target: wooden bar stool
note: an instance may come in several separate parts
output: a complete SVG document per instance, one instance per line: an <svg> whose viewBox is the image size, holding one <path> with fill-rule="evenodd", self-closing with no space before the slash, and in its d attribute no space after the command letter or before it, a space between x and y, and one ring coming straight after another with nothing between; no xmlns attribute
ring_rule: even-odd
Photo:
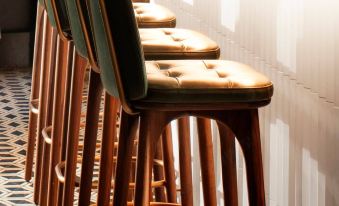
<svg viewBox="0 0 339 206"><path fill-rule="evenodd" d="M43 17L45 12L45 4L44 0L39 0L37 6L36 30L35 35L34 57L33 62L32 83L32 87L30 101L29 125L28 140L25 171L25 178L28 182L32 176L32 172L34 151L34 147L36 139L37 117L39 102L39 87L41 67L41 60L44 55L45 51L43 51L43 39L47 36L43 33L44 25ZM135 11L141 24L141 27L174 27L176 23L175 17L173 13L167 9L158 5L152 5L145 3L135 3Z"/></svg>
<svg viewBox="0 0 339 206"><path fill-rule="evenodd" d="M31 176L31 173L33 161L34 148L36 127L36 117L33 116L33 112L38 113L40 108L38 102L42 105L41 109L46 111L46 103L38 98L37 91L43 92L44 96L48 96L49 105L48 108L51 108L51 104L53 101L53 91L52 93L53 87L47 87L50 89L39 89L41 88L45 88L47 84L53 84L53 82L49 83L47 78L43 76L44 81L43 86L38 87L36 82L39 82L40 78L40 69L34 69L39 68L41 52L40 48L42 44L40 39L47 39L43 41L51 42L49 39L51 35L50 33L53 32L53 41L51 41L53 44L51 50L51 46L47 47L49 50L45 53L53 52L53 55L49 57L48 63L43 66L49 65L48 67L54 69L54 60L56 49L55 50L56 42L56 35L54 30L49 27L47 29L49 33L45 32L41 35L43 27L39 25L42 23L41 16L44 10L44 1L40 1L38 5L37 31L35 52L34 63L33 79L31 105L32 105L30 122L29 126L30 130L29 142L27 151L26 172L26 179L29 180ZM48 172L44 172L39 168L48 168L49 160L48 162L49 156L46 154L49 154L49 146L41 142L42 138L38 138L37 150L38 152L36 164L37 164L36 170L35 187L35 193L34 198L36 203L37 201L38 203L39 195L39 190L45 191L48 184L44 184L47 180L48 176ZM167 10L163 8L157 8L162 9L167 12L168 16L164 16L150 19L151 15L145 16L149 18L143 23L147 26L147 21L150 21L150 23L157 23L153 20L161 19L164 25L168 26L175 25L175 19L172 14ZM47 143L51 143L50 137L47 137L52 130L53 127L49 126L52 122L52 117L53 116L49 115L47 125L43 125L39 126L39 130L45 126L44 133L37 133L45 136ZM62 54L66 54L63 49L69 50L69 47L66 42L59 40L62 42L58 42L58 47L60 51L56 51ZM141 9L145 6L138 6L141 8L138 8L140 15L142 15L143 9ZM63 103L61 99L57 99L55 105ZM60 57L64 61L66 58L71 59L68 55ZM47 196L40 196L43 200L41 201L45 202ZM55 22L53 18L52 23L54 27L60 26L55 24ZM43 158L43 165L48 167L41 167L40 165ZM51 10L51 5L47 3L47 7ZM48 25L50 25L46 19L44 22ZM40 184L41 177L43 180L43 184ZM54 80L54 77L50 76L50 80ZM140 17L141 21L145 19L144 17ZM40 173L43 173L44 176L40 177ZM59 62L57 64L62 64L65 62ZM50 75L53 75L53 71L51 71ZM54 172L50 172L53 177ZM63 35L64 31L60 34ZM42 114L40 119L43 118ZM57 119L61 117L55 117ZM52 131L57 131L55 129ZM63 48L66 46L67 48ZM61 73L61 75L65 73ZM43 122L46 120L42 120ZM42 152L46 150L46 152ZM50 74L43 74L48 75ZM46 155L43 157L41 156Z"/></svg>
<svg viewBox="0 0 339 206"><path fill-rule="evenodd" d="M189 30L169 29L162 29L154 30L140 29L140 33L144 33L146 35L141 35L142 43L144 47L146 58L155 59L161 59L182 58L180 59L194 58L198 59L205 58L216 58L219 54L219 48L215 46L215 43L206 43L211 40L203 41L207 38L200 34ZM214 171L212 169L202 172L204 177L203 185L205 190L216 184L212 178L211 178ZM200 119L197 125L201 125L208 130L210 126L206 120ZM184 125L182 128L187 131L188 126L187 122L188 118L183 118L179 125ZM213 167L208 160L208 158L204 158L203 164L211 168ZM211 198L205 198L205 202L212 204L216 204L216 201ZM186 131L180 140L187 141L189 135ZM184 151L189 150L189 144L179 144L186 146L179 150ZM202 138L206 138L208 133L201 130L200 135ZM191 194L187 194L188 198L184 198L191 202L193 201ZM206 157L210 156L211 152L205 149ZM185 183L192 179L188 174L187 178L181 178L186 179ZM186 155L185 162L190 162L190 159ZM112 173L106 169L103 171L108 174ZM193 43L199 43L199 47L195 47ZM190 192L192 189L183 189L181 190ZM106 190L110 191L110 187L106 186ZM214 191L210 189L210 193L215 193L215 189ZM171 50L168 49L168 45L171 45ZM107 184L108 181L101 181ZM172 200L177 198L170 197ZM188 50L182 50L183 47ZM110 168L108 165L104 168ZM182 189L186 186L184 183ZM170 42L166 44L162 42ZM106 177L105 180L110 179ZM184 45L188 43L188 46ZM107 158L107 155L103 156ZM161 51L166 51L165 53ZM207 46L200 46L205 45Z"/></svg>
<svg viewBox="0 0 339 206"><path fill-rule="evenodd" d="M222 146L222 152L223 171L227 169L228 155L227 147L234 137L225 134L228 126L239 141L245 157L249 198L250 205L265 205L264 188L261 154L258 115L258 108L269 104L273 91L273 85L267 78L248 66L237 62L212 60L194 60L156 61L144 62L139 35L130 1L118 1L108 4L103 0L99 0L92 4L91 9L93 20L93 30L95 38L97 55L104 87L109 94L119 98L123 106L122 121L129 123L129 125L136 125L140 116L140 127L138 147L137 169L134 205L150 205L150 189L153 160L156 145L163 128L172 120L187 115L209 118L217 120L220 130ZM120 133L117 168L124 168L126 174L129 169L131 153L130 146L135 130L135 126L128 128L121 128ZM114 205L126 205L128 178L125 174L116 172L115 181L115 193L119 192L121 201L114 202ZM229 186L224 184L224 193ZM125 145L122 150L120 150L120 145ZM222 178L226 178L224 173ZM237 188L228 188L232 190Z"/></svg>
<svg viewBox="0 0 339 206"><path fill-rule="evenodd" d="M192 31L186 30L173 30L169 29L163 30L154 30L153 28L153 32L157 38L154 38L149 41L149 36L145 35L145 43L143 43L145 50L148 49L149 52L145 54L146 58L150 56L153 57L157 57L155 53L159 53L158 58L176 58L180 55L180 58L214 58L218 57L219 53L219 49L215 43L202 36L202 35ZM193 43L197 42L204 42L205 47L195 48ZM82 170L87 172L86 178L92 178L88 177L93 173L87 170L84 170L84 164L82 164ZM88 191L90 187L88 184L87 187L80 187L80 196L82 188L84 188ZM99 195L100 193L100 188L106 188L106 190L110 190L110 187L104 186L106 187L99 187ZM101 170L109 175L112 173L106 170ZM191 45L184 48L182 45L189 43ZM169 42L169 38L173 40L168 44L163 44L163 42ZM179 38L172 38L171 35L175 36L176 33ZM73 13L68 16L74 17L77 15ZM87 164L89 164L88 158L82 158L86 160ZM175 49L169 50L169 46ZM91 145L95 145L86 143L83 145ZM109 181L102 181L100 182L106 182L107 185ZM80 6L79 6L76 8L85 8ZM84 154L89 154L89 152L84 152ZM84 23L79 24L84 26ZM100 201L99 197L97 201ZM145 31L146 34L150 34L148 33ZM188 50L183 50L183 48ZM93 149L89 151L94 151ZM102 174L99 175L102 177ZM89 197L89 195L86 196Z"/></svg>
<svg viewBox="0 0 339 206"><path fill-rule="evenodd" d="M91 92L95 86L93 86L93 87L90 85L97 85L97 83L95 83L95 73L91 72L89 95L93 94L97 96L98 97L93 97L89 96L88 98L89 100L95 98L93 99L97 98L97 99L102 95L97 95L101 93L98 90L100 86L96 86L97 87L95 92ZM163 21L165 26L174 25L175 25L175 19L173 19L172 15L168 15L169 19L169 21ZM90 130L86 129L91 127L86 127L85 137L87 137L87 138L84 139L92 139L88 137L88 133L92 133L89 135L93 135L93 132L90 131L96 131L97 128L93 128L93 126ZM149 25L147 23L149 20L150 24L158 25L151 19L146 19L146 21L142 21L143 25L145 26ZM88 103L88 107L91 108L96 108L99 106L91 105L92 104L96 101L89 101ZM47 5L51 4L52 5L56 3L54 2L48 2L47 0ZM82 202L84 201L83 194L80 198L80 201ZM95 117L90 119L94 122L97 122ZM93 112L86 115L93 117L92 114L95 115ZM74 102L74 104L79 104L76 99ZM50 191L49 194L52 195L51 189L48 191ZM83 87L78 85L77 85L78 88ZM74 136L78 136L78 132L76 135L76 132ZM54 10L57 14L57 9L55 9ZM141 18L140 16L140 20L143 20L142 16ZM85 57L87 55L83 53L82 53ZM51 157L52 161L53 160L56 159ZM56 156L54 155L53 155L53 151L51 156ZM50 197L50 199L56 199L51 197ZM56 8L56 5L54 5L54 8ZM75 42L77 42L77 39L75 39ZM81 81L78 78L78 82ZM69 123L69 125L72 125L72 123ZM76 55L75 57L74 56L76 62ZM149 18L149 15L145 17L147 17ZM75 75L73 74L73 79ZM63 199L68 199L67 197ZM72 102L71 101L71 105L72 107ZM60 19L58 18L56 17L56 19ZM71 24L72 26L72 22L71 20ZM76 45L80 45L78 44L76 43ZM73 91L71 92L75 92L77 91ZM70 109L72 112L72 108ZM88 123L86 124L90 124L90 125L92 124ZM56 148L58 147L54 147L52 148ZM87 154L86 150L85 153L86 154ZM51 172L50 170L50 174L52 174ZM74 142L73 138L72 141ZM92 110L87 110L90 111ZM140 9L139 7L138 9ZM80 51L82 51L81 49ZM96 79L98 79L97 77ZM98 102L97 100L96 102ZM51 142L53 142L52 140ZM67 165L66 168L67 169ZM53 166L52 168L54 168ZM67 172L67 170L65 171ZM85 186L84 188L86 188ZM70 132L70 129L69 130ZM83 166L84 168L84 165ZM67 180L66 181L67 183ZM80 192L81 194L81 191Z"/></svg>

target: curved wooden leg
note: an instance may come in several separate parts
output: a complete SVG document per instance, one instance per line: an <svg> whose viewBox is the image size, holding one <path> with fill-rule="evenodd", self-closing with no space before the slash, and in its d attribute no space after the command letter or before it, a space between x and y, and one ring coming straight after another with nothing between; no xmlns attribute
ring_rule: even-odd
<svg viewBox="0 0 339 206"><path fill-rule="evenodd" d="M97 135L99 118L101 99L103 89L101 82L100 74L97 73L91 70L90 74L90 78L88 95L85 132L84 137L84 143L83 154L80 185L79 200L78 199L79 205L89 205L90 203L91 191L94 166L96 147Z"/></svg>
<svg viewBox="0 0 339 206"><path fill-rule="evenodd" d="M135 206L148 206L150 202L151 187L152 173L153 162L157 141L160 137L162 131L165 125L165 116L158 112L142 112L140 116L140 127L138 147L137 163L136 180L135 193L135 197L134 202Z"/></svg>
<svg viewBox="0 0 339 206"><path fill-rule="evenodd" d="M63 113L65 97L66 78L67 70L71 68L69 67L71 59L69 56L70 54L70 43L61 40L57 51L58 61L56 66L57 70L55 80L54 98L53 109L53 118L52 122L53 128L51 134L51 140L52 138L51 147L51 151L49 171L49 176L48 201L48 205L53 206L57 206L57 191L58 181L54 171L54 169L58 162L60 162L60 152L62 135Z"/></svg>
<svg viewBox="0 0 339 206"><path fill-rule="evenodd" d="M37 140L36 151L37 151L35 164L35 168L34 179L35 177L34 186L34 193L33 198L35 203L38 203L39 199L40 182L41 174L41 165L43 150L43 141L41 133L42 129L46 127L47 117L46 118L47 100L48 91L47 89L49 80L50 60L51 55L50 55L53 42L53 37L56 33L55 32L53 36L53 30L51 26L47 20L47 15L44 16L46 22L47 22L45 39L46 38L43 50L45 51L45 55L42 57L41 72L40 86L39 97L39 111L37 131Z"/></svg>
<svg viewBox="0 0 339 206"><path fill-rule="evenodd" d="M199 143L200 156L201 168L202 183L203 187L204 203L206 205L213 206L217 206L216 195L216 189L215 174L214 167L213 150L212 135L211 124L211 120L202 118L197 118L198 135ZM227 205L229 204L224 204Z"/></svg>
<svg viewBox="0 0 339 206"><path fill-rule="evenodd" d="M44 20L44 10L40 4L38 3L37 9L35 41L34 48L32 75L31 89L31 93L30 100L31 101L38 98L40 88L39 87L40 78L41 72L41 62L43 54L43 45L45 42L43 37L45 34L46 23ZM26 157L25 166L25 180L28 181L32 178L33 161L34 157L34 151L36 139L37 125L37 114L35 114L30 110L29 112L28 137Z"/></svg>
<svg viewBox="0 0 339 206"><path fill-rule="evenodd" d="M221 160L222 162L222 175L223 183L224 197L224 201L225 205L236 206L238 205L237 184L236 164L235 147L235 137L228 127L219 123L218 122L218 127L220 135Z"/></svg>
<svg viewBox="0 0 339 206"><path fill-rule="evenodd" d="M103 120L103 130L101 146L100 168L99 173L99 181L97 201L97 205L101 206L109 205L110 200L110 196L112 176L114 168L113 165L114 143L116 138L117 132L117 112L119 105L118 100L115 98L110 96L109 94L105 93L104 115Z"/></svg>
<svg viewBox="0 0 339 206"><path fill-rule="evenodd" d="M61 143L60 154L60 161L65 161L66 156L66 152L68 129L69 114L70 96L72 81L72 72L73 64L74 50L74 46L73 42L69 42L69 63L67 67L66 75L65 79L66 83L65 87L64 104L62 112L62 123L61 140L60 145ZM63 195L63 184L59 182L57 184L57 205L62 205ZM53 168L53 173L55 173L55 168Z"/></svg>
<svg viewBox="0 0 339 206"><path fill-rule="evenodd" d="M182 205L193 205L193 194L192 190L193 186L192 179L191 153L190 132L189 117L184 117L179 119L178 120L178 126L179 136L178 134L179 142L178 140L179 146L179 153L180 175L181 193L181 197Z"/></svg>
<svg viewBox="0 0 339 206"><path fill-rule="evenodd" d="M175 176L174 159L172 139L171 126L172 125L168 124L162 134L162 140L163 156L164 166L166 185L166 189L167 201L170 203L176 203L177 201L176 188Z"/></svg>
<svg viewBox="0 0 339 206"><path fill-rule="evenodd" d="M74 193L76 170L77 157L79 137L79 133L81 113L82 92L86 66L87 61L78 55L77 55L74 50L74 57L72 73L72 85L71 89L69 115L67 142L66 160L65 167L65 180L63 192L63 205L73 205L74 197Z"/></svg>
<svg viewBox="0 0 339 206"><path fill-rule="evenodd" d="M121 114L120 130L118 148L118 153L116 166L114 186L114 190L113 205L116 206L124 206L127 204L127 200L129 183L129 179L133 149L133 141L135 137L138 125L138 121L139 119L137 115L132 116L122 111Z"/></svg>
<svg viewBox="0 0 339 206"><path fill-rule="evenodd" d="M261 150L260 134L259 130L258 109L253 109L251 110L239 110L233 113L230 111L224 116L229 116L224 119L223 123L229 126L232 130L237 138L242 148L246 164L247 182L249 197L249 204L252 206L261 205L259 206L265 205L265 198L264 185L263 170Z"/></svg>

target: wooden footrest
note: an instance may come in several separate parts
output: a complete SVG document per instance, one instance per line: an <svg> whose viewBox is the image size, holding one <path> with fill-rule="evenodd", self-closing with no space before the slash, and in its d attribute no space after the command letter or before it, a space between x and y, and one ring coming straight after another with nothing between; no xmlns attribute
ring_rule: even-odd
<svg viewBox="0 0 339 206"><path fill-rule="evenodd" d="M35 114L38 114L39 112L39 99L34 99L30 101L29 107L31 112Z"/></svg>

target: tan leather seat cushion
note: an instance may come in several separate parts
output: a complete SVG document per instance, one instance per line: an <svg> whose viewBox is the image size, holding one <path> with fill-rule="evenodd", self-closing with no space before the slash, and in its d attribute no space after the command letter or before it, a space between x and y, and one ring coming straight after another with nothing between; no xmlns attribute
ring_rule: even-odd
<svg viewBox="0 0 339 206"><path fill-rule="evenodd" d="M215 59L219 58L220 53L220 49L216 43L204 35L200 33L190 30L186 29L168 28L162 29L139 29L140 36L143 47L144 52L147 60L166 59Z"/></svg>
<svg viewBox="0 0 339 206"><path fill-rule="evenodd" d="M148 82L148 93L146 99L142 101L163 102L191 103L198 102L253 102L267 100L273 95L273 84L269 79L249 66L237 62L220 60L170 60L166 61L146 61L146 70Z"/></svg>
<svg viewBox="0 0 339 206"><path fill-rule="evenodd" d="M174 14L171 11L164 7L159 5L147 3L134 3L133 6L139 29L140 28L162 28L169 27L167 28L175 27L176 23L176 18Z"/></svg>

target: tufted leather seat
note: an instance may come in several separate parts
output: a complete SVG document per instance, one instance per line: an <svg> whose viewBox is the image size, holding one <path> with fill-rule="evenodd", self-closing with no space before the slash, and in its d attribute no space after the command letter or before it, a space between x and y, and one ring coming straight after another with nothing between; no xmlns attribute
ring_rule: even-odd
<svg viewBox="0 0 339 206"><path fill-rule="evenodd" d="M146 59L166 59L171 58L184 59L185 57L193 59L215 59L219 57L220 53L220 49L216 43L209 38L202 34L191 30L183 29L177 29L166 28L162 29L139 29L139 32L143 49Z"/></svg>
<svg viewBox="0 0 339 206"><path fill-rule="evenodd" d="M171 11L164 7L159 5L147 3L134 3L133 6L135 14L135 16L138 22L138 26L142 28L156 28L167 27L172 28L170 27L175 27L176 23L176 18L174 14Z"/></svg>
<svg viewBox="0 0 339 206"><path fill-rule="evenodd" d="M270 80L250 67L241 63L231 61L211 60L170 60L166 61L150 61L146 62L146 70L148 86L147 96L142 101L147 101L162 103L191 103L198 102L202 103L231 102L255 102L269 100L273 93L273 86Z"/></svg>

